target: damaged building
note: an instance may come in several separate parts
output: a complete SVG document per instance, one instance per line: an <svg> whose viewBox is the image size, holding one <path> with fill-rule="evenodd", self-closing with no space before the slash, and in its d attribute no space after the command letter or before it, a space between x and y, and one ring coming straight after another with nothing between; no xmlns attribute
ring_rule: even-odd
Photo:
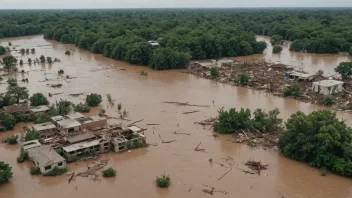
<svg viewBox="0 0 352 198"><path fill-rule="evenodd" d="M44 122L46 123L36 124L32 125L32 129L40 134L42 138L49 138L55 135L58 131L55 125L51 122Z"/></svg>
<svg viewBox="0 0 352 198"><path fill-rule="evenodd" d="M338 93L342 91L343 90L343 86L344 82L335 80L323 80L321 81L313 82L312 89L313 92L315 92L326 95L330 95Z"/></svg>
<svg viewBox="0 0 352 198"><path fill-rule="evenodd" d="M111 137L111 149L116 152L120 152L129 149L129 146L134 144L138 144L138 142L141 142L146 143L146 138L144 134L143 135L143 130L135 126L130 126L125 130L117 135L113 137Z"/></svg>
<svg viewBox="0 0 352 198"><path fill-rule="evenodd" d="M69 117L65 116L53 116L55 117L51 117L51 119L53 123L58 129L58 130L67 132L68 133L78 131L80 130L81 125L78 121L74 119L70 119Z"/></svg>
<svg viewBox="0 0 352 198"><path fill-rule="evenodd" d="M28 152L29 159L32 161L35 166L39 168L41 173L45 174L49 172L55 168L57 168L61 169L66 168L66 160L61 156L52 148L49 146L45 145L41 145L41 146L29 149Z"/></svg>
<svg viewBox="0 0 352 198"><path fill-rule="evenodd" d="M76 120L81 123L82 129L89 129L102 128L107 126L107 119L99 116L100 115L97 115L86 118L80 118Z"/></svg>
<svg viewBox="0 0 352 198"><path fill-rule="evenodd" d="M62 147L64 155L67 157L80 157L95 154L105 153L110 151L110 145L111 145L109 141L102 139L96 139L94 140L86 141L77 143L67 146Z"/></svg>

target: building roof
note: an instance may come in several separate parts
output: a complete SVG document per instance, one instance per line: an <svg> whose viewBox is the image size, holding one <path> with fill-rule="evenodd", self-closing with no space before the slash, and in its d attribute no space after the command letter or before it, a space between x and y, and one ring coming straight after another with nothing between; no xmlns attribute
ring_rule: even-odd
<svg viewBox="0 0 352 198"><path fill-rule="evenodd" d="M41 146L41 143L37 140L33 140L31 141L27 141L22 143L22 149L26 151L27 150L32 149L36 147Z"/></svg>
<svg viewBox="0 0 352 198"><path fill-rule="evenodd" d="M90 141L84 142L74 144L64 147L63 148L64 151L69 152L76 151L76 150L88 148L94 146L99 145L100 141L101 140L94 140Z"/></svg>
<svg viewBox="0 0 352 198"><path fill-rule="evenodd" d="M67 139L68 142L72 144L80 142L87 140L96 138L96 136L91 132L87 132L77 135L71 136L68 138Z"/></svg>
<svg viewBox="0 0 352 198"><path fill-rule="evenodd" d="M138 127L134 126L129 126L131 127L127 127L128 129L134 132L138 133L142 131L142 129Z"/></svg>
<svg viewBox="0 0 352 198"><path fill-rule="evenodd" d="M212 67L215 65L211 62L201 62L197 64L201 65L203 67Z"/></svg>
<svg viewBox="0 0 352 198"><path fill-rule="evenodd" d="M77 120L69 119L66 119L62 120L56 122L62 127L66 129L69 128L77 127L81 126L81 122L80 124Z"/></svg>
<svg viewBox="0 0 352 198"><path fill-rule="evenodd" d="M36 129L34 130L41 132L39 131L54 129L57 127L52 123L50 122L44 122L46 123L36 124L32 125L33 129Z"/></svg>
<svg viewBox="0 0 352 198"><path fill-rule="evenodd" d="M74 119L73 120L77 119L84 118L84 115L78 112L73 112L75 113L72 113L68 115L64 116L70 119Z"/></svg>
<svg viewBox="0 0 352 198"><path fill-rule="evenodd" d="M36 113L41 112L45 112L49 110L50 108L49 107L45 105L40 105L42 106L31 107L30 110L31 112Z"/></svg>
<svg viewBox="0 0 352 198"><path fill-rule="evenodd" d="M301 78L308 78L312 76L314 76L314 74L308 74L295 71L291 71L293 72L290 72L287 74Z"/></svg>
<svg viewBox="0 0 352 198"><path fill-rule="evenodd" d="M28 112L30 111L28 103L21 103L19 104L12 105L8 106L5 106L3 107L4 111L8 113L12 113L23 112L23 113Z"/></svg>
<svg viewBox="0 0 352 198"><path fill-rule="evenodd" d="M65 161L65 159L61 156L50 146L46 145L43 145L29 150L28 153L28 154L33 160L37 162L39 166L45 166Z"/></svg>
<svg viewBox="0 0 352 198"><path fill-rule="evenodd" d="M323 81L319 81L313 82L313 85L317 85L325 87L329 87L343 84L345 83L343 81L331 80L321 80Z"/></svg>
<svg viewBox="0 0 352 198"><path fill-rule="evenodd" d="M52 118L50 119L57 122L65 119L63 116L59 115L57 116L50 117Z"/></svg>
<svg viewBox="0 0 352 198"><path fill-rule="evenodd" d="M92 117L78 119L79 122L83 124L94 122L104 120L105 120L107 119L99 116L100 115L96 115L94 116L90 116Z"/></svg>
<svg viewBox="0 0 352 198"><path fill-rule="evenodd" d="M232 63L235 61L228 59L221 59L223 60L219 60L218 62L225 63Z"/></svg>

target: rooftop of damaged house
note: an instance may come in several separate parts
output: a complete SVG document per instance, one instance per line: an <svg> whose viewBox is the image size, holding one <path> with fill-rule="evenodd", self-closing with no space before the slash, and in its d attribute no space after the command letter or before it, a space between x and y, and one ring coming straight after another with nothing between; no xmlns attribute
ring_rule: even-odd
<svg viewBox="0 0 352 198"><path fill-rule="evenodd" d="M327 105L331 106L336 110L343 110L347 111L352 110L352 105L349 101L352 96L352 86L350 78L342 81L339 76L331 76L327 77L323 75L323 71L311 72L302 71L283 64L278 64L262 61L246 61L242 62L225 59L226 60L217 60L192 62L189 67L189 74L190 74L228 84L235 86L242 86L258 90L272 93L273 95L287 97L294 99L319 105ZM290 90L294 86L299 88L298 93L292 94L285 94L285 90ZM328 104L325 102L328 98L332 98L334 102ZM244 76L243 80L240 79Z"/></svg>

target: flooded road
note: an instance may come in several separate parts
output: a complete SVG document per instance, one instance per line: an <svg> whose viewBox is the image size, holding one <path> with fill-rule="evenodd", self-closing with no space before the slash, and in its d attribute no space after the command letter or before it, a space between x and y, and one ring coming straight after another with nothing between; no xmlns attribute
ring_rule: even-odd
<svg viewBox="0 0 352 198"><path fill-rule="evenodd" d="M283 51L279 54L273 54L272 52L271 37L263 36L257 36L257 41L265 41L268 46L263 54L250 55L252 56L239 57L233 58L236 60L265 60L270 62L281 63L287 65L292 66L297 69L301 69L305 71L310 72L316 73L320 69L324 71L324 76L328 76L335 75L334 68L337 67L340 62L352 61L351 57L347 55L329 54L317 54L305 53L293 52L289 50L290 46L292 42L290 41L284 41L288 44L283 47Z"/></svg>
<svg viewBox="0 0 352 198"><path fill-rule="evenodd" d="M269 94L249 89L221 84L176 71L154 71L144 67L135 66L119 61L112 60L69 45L65 45L54 41L45 41L41 35L0 40L0 45L6 45L9 40L17 48L36 48L36 54L22 55L16 52L12 53L19 58L25 60L43 55L61 59L60 63L19 66L19 70L25 70L24 74L11 74L18 79L28 78L29 84L20 82L20 86L26 86L31 94L36 92L49 93L63 93L50 98L51 103L64 98L74 102L84 102L85 95L76 98L68 95L75 93L100 93L104 99L102 105L110 116L118 116L116 104L122 103L122 108L128 112L129 119L133 121L145 119L137 125L147 128L147 142L158 145L119 154L111 153L101 156L101 158L109 158L109 166L117 169L117 177L107 179L101 177L101 181L93 182L86 178L78 177L69 184L67 175L56 177L31 176L29 173L30 163L19 164L15 161L19 151L19 146L0 145L0 160L11 164L14 174L10 181L0 185L0 198L58 198L64 196L79 198L108 197L169 197L173 198L188 197L196 198L206 196L202 190L202 185L207 185L230 192L226 195L217 192L211 197L236 197L255 198L259 197L282 198L343 198L352 197L352 180L332 174L321 178L319 170L312 168L305 164L291 160L280 155L277 151L258 149L229 142L230 136L213 137L212 132L194 123L217 115L217 111L220 107L229 108L262 108L267 110L278 108L281 112L281 117L285 118L299 110L307 113L322 108L307 103L275 97ZM240 169L246 169L244 163L252 158L270 166L259 176L246 174L235 168L220 180L218 180L228 169L219 165L224 163L226 157L232 157ZM171 186L167 189L158 189L155 184L156 176L160 176L164 171L171 176ZM208 108L194 107L182 107L162 103L165 101L189 102L193 104L212 105ZM71 163L68 168L70 172L86 170L86 162ZM14 131L0 133L0 139L14 133L23 133L23 123L17 125ZM63 69L66 75L78 78L70 79L61 79L57 74L58 69ZM338 116L347 120L348 124L352 126L352 115L339 112ZM106 94L110 94L115 101L115 107L108 106ZM166 140L177 140L169 144L162 144L158 136L160 134ZM46 86L54 83L62 83L63 87L57 89ZM193 151L200 141L205 152ZM201 112L185 115L181 112L199 110ZM6 91L7 84L0 84L0 92ZM187 133L191 136L171 134L175 131ZM141 70L147 71L149 76L140 76ZM71 57L64 54L66 50L71 50ZM152 127L145 124L154 123L161 125ZM211 157L214 163L208 162ZM50 80L41 83L46 78ZM115 120L109 120L110 124ZM335 63L327 67L332 67Z"/></svg>

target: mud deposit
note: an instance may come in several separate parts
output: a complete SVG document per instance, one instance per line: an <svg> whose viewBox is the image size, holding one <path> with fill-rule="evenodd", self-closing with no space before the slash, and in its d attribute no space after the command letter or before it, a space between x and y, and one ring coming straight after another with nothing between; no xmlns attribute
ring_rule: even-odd
<svg viewBox="0 0 352 198"><path fill-rule="evenodd" d="M322 108L317 106L288 99L279 98L268 94L249 89L222 84L176 71L152 71L145 67L134 66L126 63L105 58L77 48L73 46L45 40L40 36L0 39L0 46L10 40L16 48L36 48L36 54L22 55L18 53L13 54L19 58L25 60L43 55L61 59L60 63L23 66L24 73L12 74L19 80L28 77L29 83L20 82L20 86L26 86L31 93L40 92L45 94L65 92L63 94L53 95L50 99L51 103L62 98L77 102L84 102L85 94L75 98L69 94L97 92L104 96L103 106L109 116L117 116L117 104L122 102L122 108L128 112L129 119L133 121L145 119L137 125L146 129L147 143L158 145L119 154L113 153L102 155L101 159L109 158L108 166L116 169L117 177L94 182L86 178L77 177L69 184L66 174L55 178L29 175L30 163L18 164L16 158L19 152L19 146L0 145L0 159L11 165L14 173L13 178L7 183L0 185L0 198L56 198L67 197L82 198L105 197L193 197L191 198L212 196L203 192L204 185L215 187L219 191L224 190L229 193L214 192L212 197L238 197L255 198L259 197L284 198L343 198L352 197L352 183L350 179L332 174L322 177L317 169L312 168L305 164L285 158L274 150L257 149L227 141L231 136L212 137L213 132L193 123L216 116L218 108L242 107L251 109L260 108L268 110L278 107L281 112L281 117L286 118L291 114L299 110L308 112ZM260 161L268 166L266 170L262 170L260 175L254 174L247 174L235 168L220 180L218 179L230 169L220 165L226 163L224 158L232 157L235 166L241 169L250 170L245 164L248 160ZM171 186L167 189L158 189L155 184L156 176L160 176L164 171L171 176ZM86 161L68 165L69 172L86 170ZM202 105L210 105L210 107L180 106L164 103L164 101L176 101ZM17 124L15 130L0 134L0 139L14 133L22 133L24 124ZM57 71L62 68L67 76L78 78L68 79L58 78ZM105 94L110 94L115 101L114 108L108 105ZM346 119L351 126L352 116L346 113L338 113L339 117ZM62 88L52 88L45 84L63 83ZM165 140L176 140L174 143L162 144L158 134ZM325 63L319 67L334 68L336 61L327 67ZM0 92L6 91L7 85L0 84ZM149 76L140 76L141 70L147 71ZM193 150L201 142L200 148L205 152ZM65 56L65 50L71 50L71 56ZM186 114L182 113L196 110L201 112ZM190 133L190 135L175 134L174 131L181 133ZM94 109L90 114L96 114L98 109ZM53 80L44 83L45 78ZM109 120L109 122L121 122L118 120ZM151 127L150 123L159 124ZM130 121L122 121L127 125Z"/></svg>

